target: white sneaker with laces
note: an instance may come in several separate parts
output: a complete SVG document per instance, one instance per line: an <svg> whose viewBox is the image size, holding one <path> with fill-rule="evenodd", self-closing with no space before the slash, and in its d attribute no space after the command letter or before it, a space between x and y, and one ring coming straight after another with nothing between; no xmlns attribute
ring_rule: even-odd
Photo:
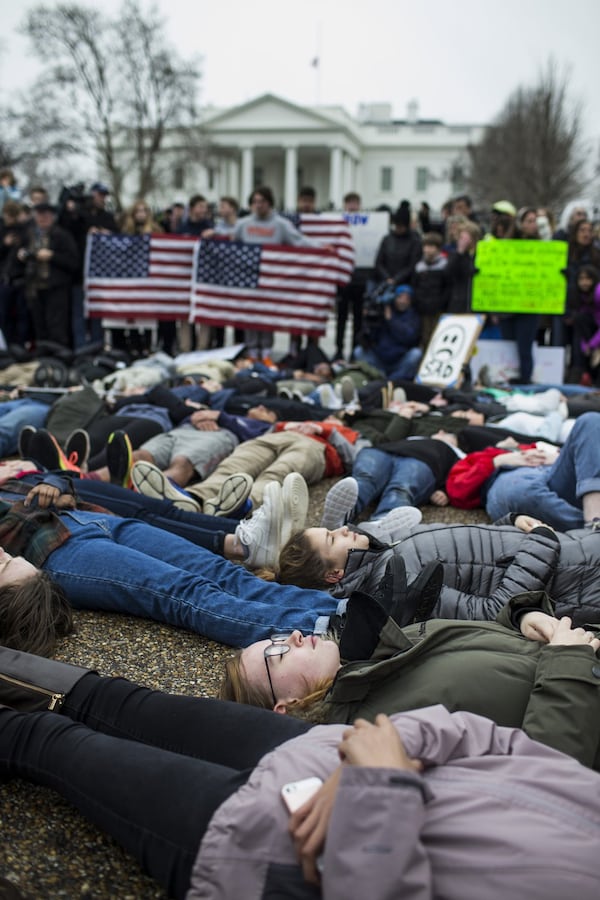
<svg viewBox="0 0 600 900"><path fill-rule="evenodd" d="M277 482L270 482L265 488L263 495L263 503L253 514L251 518L245 519L236 527L235 535L238 539L249 551L245 561L250 567L257 568L262 567L277 568L278 564L283 513L282 486Z"/></svg>
<svg viewBox="0 0 600 900"><path fill-rule="evenodd" d="M282 492L283 512L281 534L281 547L285 546L291 537L305 527L309 501L309 492L305 479L300 473L292 472L287 475L283 481Z"/></svg>

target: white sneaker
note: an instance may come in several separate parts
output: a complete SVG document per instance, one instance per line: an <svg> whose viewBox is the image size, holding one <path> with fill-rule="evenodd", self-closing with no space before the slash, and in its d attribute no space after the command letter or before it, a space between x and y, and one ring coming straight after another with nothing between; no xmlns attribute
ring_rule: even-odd
<svg viewBox="0 0 600 900"><path fill-rule="evenodd" d="M351 476L340 480L331 488L326 497L320 526L330 530L340 527L350 521L353 516L358 496L358 482Z"/></svg>
<svg viewBox="0 0 600 900"><path fill-rule="evenodd" d="M278 482L272 481L265 487L262 504L249 519L245 519L236 527L235 534L238 539L249 551L245 561L250 567L257 568L262 567L277 568L279 559L280 539L283 515L282 487Z"/></svg>
<svg viewBox="0 0 600 900"><path fill-rule="evenodd" d="M282 488L282 496L283 510L281 534L281 547L285 546L291 537L305 527L309 501L309 493L305 479L300 473L292 472L285 477Z"/></svg>
<svg viewBox="0 0 600 900"><path fill-rule="evenodd" d="M416 507L407 506L394 508L381 518L360 523L360 528L379 540L392 543L408 537L411 529L417 526L422 521L422 511Z"/></svg>

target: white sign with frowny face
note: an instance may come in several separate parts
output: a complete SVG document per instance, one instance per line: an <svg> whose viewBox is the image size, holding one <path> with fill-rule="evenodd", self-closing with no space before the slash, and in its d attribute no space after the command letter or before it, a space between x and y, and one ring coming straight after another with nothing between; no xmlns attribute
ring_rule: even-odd
<svg viewBox="0 0 600 900"><path fill-rule="evenodd" d="M464 364L469 361L473 347L482 329L485 316L466 314L462 315L442 315L426 349L415 382L444 388L459 386L462 379L462 369Z"/></svg>

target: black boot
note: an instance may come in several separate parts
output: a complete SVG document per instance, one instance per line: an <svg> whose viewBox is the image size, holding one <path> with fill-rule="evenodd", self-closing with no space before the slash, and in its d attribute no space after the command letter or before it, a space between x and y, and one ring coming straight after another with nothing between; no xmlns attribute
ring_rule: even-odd
<svg viewBox="0 0 600 900"><path fill-rule="evenodd" d="M84 675L88 674L91 670L4 647L0 647L0 703L19 711L51 710L59 711L66 696Z"/></svg>

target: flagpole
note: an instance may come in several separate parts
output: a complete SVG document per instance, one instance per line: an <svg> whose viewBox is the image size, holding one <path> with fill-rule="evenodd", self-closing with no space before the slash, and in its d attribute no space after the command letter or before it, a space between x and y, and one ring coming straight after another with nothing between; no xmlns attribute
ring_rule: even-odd
<svg viewBox="0 0 600 900"><path fill-rule="evenodd" d="M319 21L316 25L316 53L312 63L315 70L315 105L318 106L321 104L321 22Z"/></svg>

